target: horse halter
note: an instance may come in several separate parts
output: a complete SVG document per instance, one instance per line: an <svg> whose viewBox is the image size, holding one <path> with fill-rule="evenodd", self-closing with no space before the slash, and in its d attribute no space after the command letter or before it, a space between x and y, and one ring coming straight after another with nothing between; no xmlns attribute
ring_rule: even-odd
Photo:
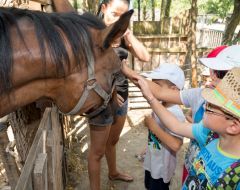
<svg viewBox="0 0 240 190"><path fill-rule="evenodd" d="M97 115L106 108L111 98L112 92L114 87L114 83L111 91L109 95L98 83L95 77L95 73L93 56L87 56L88 62L89 63L88 66L87 71L88 69L88 79L85 84L84 91L78 102L74 108L69 112L67 113L63 113L66 115L74 115L78 113L86 101L88 97L90 90L94 90L104 101L102 105L95 110L90 113L83 115L89 118L93 117Z"/></svg>

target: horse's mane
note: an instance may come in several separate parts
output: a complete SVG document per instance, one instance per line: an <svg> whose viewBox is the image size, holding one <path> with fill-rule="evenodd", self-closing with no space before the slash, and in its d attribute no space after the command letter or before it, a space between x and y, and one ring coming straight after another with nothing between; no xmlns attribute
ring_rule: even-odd
<svg viewBox="0 0 240 190"><path fill-rule="evenodd" d="M93 60L92 49L92 39L88 30L88 26L98 29L102 29L106 26L98 18L88 13L86 13L80 16L75 13L46 13L38 11L34 11L11 8L0 8L0 81L1 79L0 93L4 90L11 88L11 81L10 77L13 63L13 55L12 42L14 42L14 36L10 36L10 27L16 27L18 33L26 47L26 42L24 42L24 33L22 33L18 21L21 19L26 19L33 23L35 29L36 37L38 40L42 59L44 64L46 63L45 49L45 45L47 45L52 59L52 62L56 64L57 72L62 76L64 73L63 65L68 64L69 66L70 59L68 54L62 37L59 28L60 28L67 38L71 46L74 57L77 63L84 61L88 63Z"/></svg>

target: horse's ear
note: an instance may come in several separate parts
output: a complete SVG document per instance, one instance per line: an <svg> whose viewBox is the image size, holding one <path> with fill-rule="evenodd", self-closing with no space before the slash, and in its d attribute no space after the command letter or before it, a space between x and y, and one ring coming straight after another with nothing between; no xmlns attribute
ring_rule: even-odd
<svg viewBox="0 0 240 190"><path fill-rule="evenodd" d="M130 19L134 11L133 10L129 10L129 11L125 13L120 17L118 21L116 21L116 22L105 29L103 31L103 48L108 48L114 41L122 36L126 31L129 25Z"/></svg>

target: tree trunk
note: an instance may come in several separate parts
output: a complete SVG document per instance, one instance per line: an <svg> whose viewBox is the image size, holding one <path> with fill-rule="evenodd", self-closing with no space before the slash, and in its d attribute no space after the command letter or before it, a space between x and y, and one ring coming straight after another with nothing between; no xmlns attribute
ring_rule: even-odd
<svg viewBox="0 0 240 190"><path fill-rule="evenodd" d="M73 2L73 6L77 11L78 9L78 0L74 0Z"/></svg>
<svg viewBox="0 0 240 190"><path fill-rule="evenodd" d="M83 0L83 4L82 4L84 12L85 11L90 12L94 14L96 14L98 9L99 1L100 0Z"/></svg>
<svg viewBox="0 0 240 190"><path fill-rule="evenodd" d="M162 34L163 33L164 23L164 16L165 4L165 0L163 0L161 1L160 16L160 33Z"/></svg>
<svg viewBox="0 0 240 190"><path fill-rule="evenodd" d="M223 44L231 44L231 43L233 39L234 33L237 26L240 22L240 0L235 0L234 3L234 8L233 13L228 21L226 25L226 28L223 36L222 43Z"/></svg>
<svg viewBox="0 0 240 190"><path fill-rule="evenodd" d="M152 10L152 21L155 21L155 0L151 0Z"/></svg>
<svg viewBox="0 0 240 190"><path fill-rule="evenodd" d="M141 2L142 1L138 0L138 21L140 21L141 17Z"/></svg>
<svg viewBox="0 0 240 190"><path fill-rule="evenodd" d="M170 16L170 11L172 0L167 0L166 3L164 16L165 18L169 18Z"/></svg>
<svg viewBox="0 0 240 190"><path fill-rule="evenodd" d="M240 29L238 33L234 39L232 44L238 44L236 43L240 42Z"/></svg>
<svg viewBox="0 0 240 190"><path fill-rule="evenodd" d="M160 15L160 21L163 21L164 17L165 4L165 0L162 0L161 2Z"/></svg>
<svg viewBox="0 0 240 190"><path fill-rule="evenodd" d="M191 15L191 47L192 51L191 60L191 72L192 76L191 80L192 84L192 87L196 87L198 86L197 81L197 67L196 50L196 33L197 15L197 0L192 0Z"/></svg>
<svg viewBox="0 0 240 190"><path fill-rule="evenodd" d="M147 2L146 1L148 0L144 0L143 3L143 20L146 20L147 14Z"/></svg>
<svg viewBox="0 0 240 190"><path fill-rule="evenodd" d="M191 68L192 69L188 71L190 72L185 73L187 79L189 77L191 81L191 86L193 87L197 87L197 70L196 51L196 27L197 9L197 0L192 0L192 3L189 16L190 21L189 24L189 28L187 44L187 51L184 65L185 69Z"/></svg>

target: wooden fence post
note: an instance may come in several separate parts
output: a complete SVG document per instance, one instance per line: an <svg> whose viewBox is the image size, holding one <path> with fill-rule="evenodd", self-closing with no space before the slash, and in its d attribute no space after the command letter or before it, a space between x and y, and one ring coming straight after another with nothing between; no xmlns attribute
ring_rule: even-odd
<svg viewBox="0 0 240 190"><path fill-rule="evenodd" d="M4 167L6 171L9 184L13 190L15 187L17 183L17 181L20 175L20 172L18 168L14 157L7 152L5 150L9 142L8 136L6 131L8 126L6 125L8 124L2 124L1 122L0 127L0 150L1 154L0 154L2 162L3 162Z"/></svg>
<svg viewBox="0 0 240 190"><path fill-rule="evenodd" d="M42 149L43 142L41 138L43 136L42 133L43 129L45 129L47 124L50 112L50 110L48 107L45 111L38 129L35 136L34 140L30 149L24 166L21 172L22 172L16 186L15 190L23 190L27 189L28 190L32 189L32 172L35 160L36 160L37 154L38 153L37 149L40 148Z"/></svg>
<svg viewBox="0 0 240 190"><path fill-rule="evenodd" d="M62 168L63 149L62 134L61 127L59 123L59 116L57 110L57 108L52 108L51 115L51 122L53 138L53 144L54 149L52 149L53 171L53 182L54 190L63 190Z"/></svg>
<svg viewBox="0 0 240 190"><path fill-rule="evenodd" d="M48 190L47 167L47 154L41 153L40 154L39 153L35 162L34 173L33 171L34 190Z"/></svg>

